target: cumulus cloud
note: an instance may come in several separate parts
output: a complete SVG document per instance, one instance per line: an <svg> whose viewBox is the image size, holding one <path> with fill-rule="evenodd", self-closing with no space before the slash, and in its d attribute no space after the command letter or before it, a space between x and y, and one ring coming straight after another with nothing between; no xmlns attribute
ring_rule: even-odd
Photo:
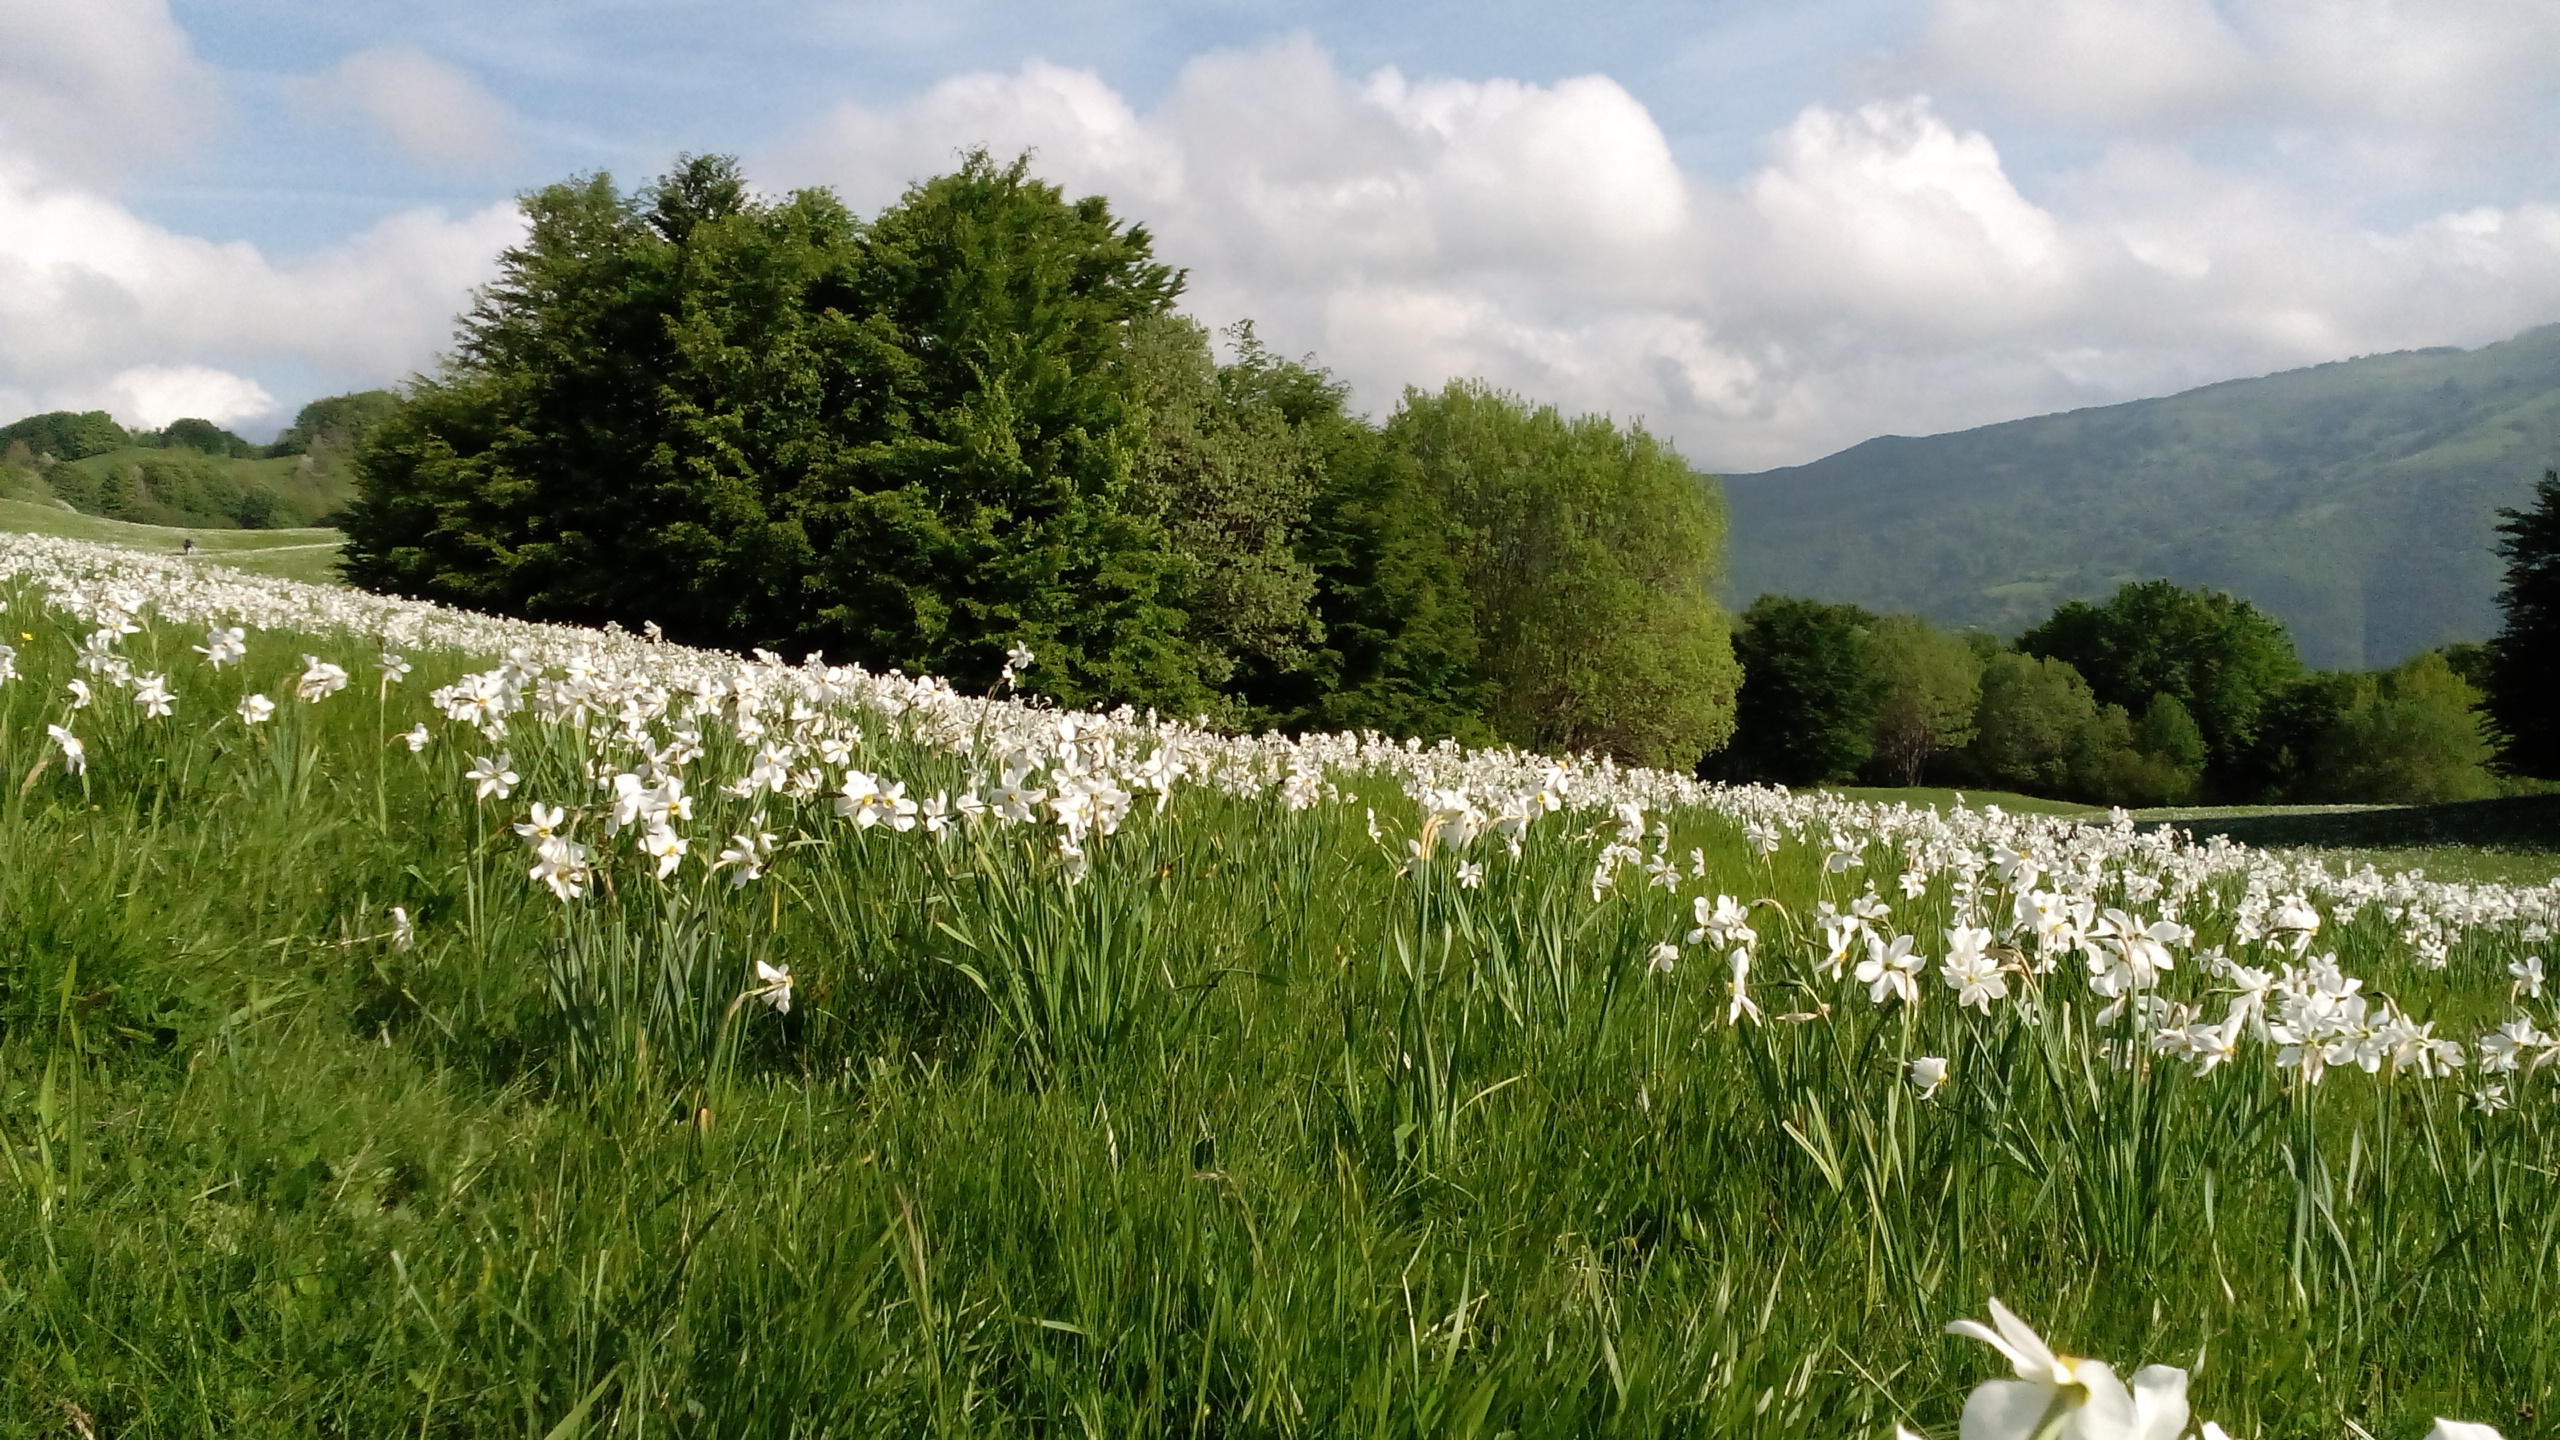
<svg viewBox="0 0 2560 1440"><path fill-rule="evenodd" d="M108 408L152 424L168 406L214 419L259 419L275 407L250 376L269 366L322 374L348 385L393 383L430 361L448 342L471 287L488 277L498 251L522 233L514 207L502 204L458 219L425 209L392 216L338 243L299 255L272 257L245 243L217 243L172 232L145 221L109 198L50 177L25 162L0 155L0 409L15 415L48 408Z"/></svg>
<svg viewBox="0 0 2560 1440"><path fill-rule="evenodd" d="M159 428L181 418L202 418L220 425L271 415L277 408L276 399L252 379L202 365L154 366L133 367L108 378L100 388L105 408L127 427Z"/></svg>
<svg viewBox="0 0 2560 1440"><path fill-rule="evenodd" d="M2044 117L2104 126L2164 127L2182 132L2241 116L2293 129L2296 142L2317 127L2336 127L2356 136L2367 159L2445 154L2460 144L2534 122L2560 91L2560 11L2541 0L2470 0L2458 5L2415 5L2402 0L1935 0L1925 41L1911 61L1923 79L1977 84Z"/></svg>
<svg viewBox="0 0 2560 1440"><path fill-rule="evenodd" d="M287 95L322 117L360 115L409 158L434 166L462 168L484 166L508 159L516 152L516 119L510 107L466 72L412 47L382 47L354 53L323 74L288 81Z"/></svg>
<svg viewBox="0 0 2560 1440"><path fill-rule="evenodd" d="M181 150L219 121L220 92L209 69L201 64L162 0L0 0L0 144L68 170L86 172L117 168L138 157Z"/></svg>
<svg viewBox="0 0 2560 1440"><path fill-rule="evenodd" d="M2120 145L2091 165L2022 185L1991 138L1918 95L1845 107L1810 105L1768 140L1762 165L1729 184L1683 172L1647 108L1604 76L1533 84L1344 74L1310 41L1200 57L1157 105L1142 112L1092 73L1043 64L952 78L900 107L845 106L759 164L787 183L832 182L859 205L878 206L970 145L1036 152L1035 169L1075 193L1101 192L1158 233L1160 253L1193 272L1188 307L1211 323L1251 316L1281 349L1316 351L1371 408L1391 406L1402 387L1473 375L1578 409L1643 417L1703 462L1738 470L1802 460L1880 432L1924 433L2406 345L2486 342L2560 313L2560 210L2542 203L2468 206L2382 230L2252 173L2213 167L2166 143ZM2155 54L2110 105L2221 84L2241 35L2203 5L2105 0L2033 41L2050 56L2151 40Z"/></svg>

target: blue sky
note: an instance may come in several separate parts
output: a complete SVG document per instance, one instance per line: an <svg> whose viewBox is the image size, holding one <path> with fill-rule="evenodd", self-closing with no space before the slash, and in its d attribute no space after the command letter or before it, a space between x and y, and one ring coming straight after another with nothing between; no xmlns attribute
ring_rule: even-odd
<svg viewBox="0 0 2560 1440"><path fill-rule="evenodd" d="M305 399L426 369L511 230L514 193L592 168L638 184L683 150L736 151L767 185L830 184L867 210L970 144L1035 149L1042 172L1154 226L1207 322L1252 317L1282 349L1317 354L1381 410L1405 387L1473 375L1573 408L1642 418L1708 467L1739 470L1803 460L1880 432L1926 433L2408 345L2484 343L2560 317L2560 9L2542 0L1868 0L1670 5L1123 3L315 3L311 0L0 0L0 410L102 405L137 423L205 413L262 437Z"/></svg>

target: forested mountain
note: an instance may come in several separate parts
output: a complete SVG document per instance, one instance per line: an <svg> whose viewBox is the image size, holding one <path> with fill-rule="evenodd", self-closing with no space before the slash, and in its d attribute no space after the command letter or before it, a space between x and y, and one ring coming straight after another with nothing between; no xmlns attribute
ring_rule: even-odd
<svg viewBox="0 0 2560 1440"><path fill-rule="evenodd" d="M1794 593L2014 635L2071 598L2103 598L2124 581L2160 577L2240 594L2282 620L2315 668L2386 666L2444 641L2481 639L2496 630L2495 509L2528 503L2537 478L2560 459L2560 325L2475 350L2434 349L2373 356L2139 401L1922 438L1884 436L1803 466L1725 478L1732 528L1729 596Z"/></svg>

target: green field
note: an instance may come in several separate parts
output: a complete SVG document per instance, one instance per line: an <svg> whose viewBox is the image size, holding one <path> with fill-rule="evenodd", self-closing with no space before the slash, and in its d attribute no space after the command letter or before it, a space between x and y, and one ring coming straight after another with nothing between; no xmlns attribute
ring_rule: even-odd
<svg viewBox="0 0 2560 1440"><path fill-rule="evenodd" d="M45 535L107 544L151 553L177 554L191 538L202 561L247 572L315 584L339 584L334 565L344 536L333 528L307 528L260 530L179 528L145 525L88 515L55 504L0 498L0 533Z"/></svg>
<svg viewBox="0 0 2560 1440"><path fill-rule="evenodd" d="M2510 981L2547 893L2370 888L2228 851L2215 858L2106 826L1697 787L1672 777L1333 740L1253 742L964 699L916 682L829 674L276 586L233 665L207 663L242 594L166 561L8 541L0 562L16 674L0 695L0 1435L886 1435L1953 1435L1968 1391L2007 1365L1942 1327L2002 1299L2072 1353L2187 1370L2196 1413L2238 1436L2419 1436L2439 1413L2545 1435L2560 1407L2560 1137L2549 1065L2483 1072L2492 1026L2560 1020ZM2380 1009L2337 1009L2330 980L2286 979L2266 1012L2347 1048L2324 1070L2244 1031L2214 1066L2187 1048L2238 992L2209 956L2293 965L2297 933ZM2152 969L2131 942L2007 928L2033 897L2185 917ZM1842 944L1853 961L1917 944L1909 995L1827 970L1825 913L1874 883L1887 906ZM1968 1009L1936 966L1967 919L2001 928L2001 994ZM102 595L156 596L104 659ZM2402 1012L2462 1049L2463 1068L2393 1028ZM2100 969L2144 999L2108 1013ZM2301 886L2320 927L2270 908ZM378 657L387 636L417 669L397 682Z"/></svg>
<svg viewBox="0 0 2560 1440"><path fill-rule="evenodd" d="M2368 865L2385 872L2419 871L2438 879L2482 883L2539 884L2560 876L2560 796L2540 795L2423 806L2336 805L2197 807L2136 811L2132 818L2144 828L2173 827L2202 840L2218 835L2259 848L2316 851L2333 867L2351 869ZM1840 788L1837 793L1864 800L1943 808L1961 801L1971 808L1994 805L2013 812L2105 820L2106 809L1999 792L1914 788Z"/></svg>

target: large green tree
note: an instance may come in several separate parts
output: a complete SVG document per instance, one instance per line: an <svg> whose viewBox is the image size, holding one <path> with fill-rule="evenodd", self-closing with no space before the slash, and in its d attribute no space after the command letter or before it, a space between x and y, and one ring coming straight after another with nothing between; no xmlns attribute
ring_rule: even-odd
<svg viewBox="0 0 2560 1440"><path fill-rule="evenodd" d="M1874 752L1874 719L1886 695L1886 682L1875 664L1870 639L1879 618L1857 606L1763 594L1742 614L1734 645L1743 674L1734 742L1714 767L1732 778L1801 785L1851 777L1866 766Z"/></svg>
<svg viewBox="0 0 2560 1440"><path fill-rule="evenodd" d="M1211 699L1183 605L1191 572L1134 486L1146 420L1124 360L1130 326L1168 311L1182 277L1154 259L1147 232L979 152L864 225L824 190L758 197L727 158L693 157L651 188L625 197L602 175L527 197L528 233L472 308L452 361L369 439L358 461L363 495L349 517L348 574L364 585L549 619L660 621L681 638L736 647L823 648L833 656L987 683L1014 642L1039 652L1031 683L1069 704L1119 699L1189 711Z"/></svg>
<svg viewBox="0 0 2560 1440"><path fill-rule="evenodd" d="M105 411L78 412L56 411L26 417L0 428L0 450L12 442L23 442L32 454L66 461L86 458L132 444L130 435Z"/></svg>
<svg viewBox="0 0 2560 1440"><path fill-rule="evenodd" d="M2502 764L2519 774L2560 779L2560 472L2547 472L2537 486L2534 505L2527 510L2501 509L2499 552L2506 562L2506 583L2498 598L2503 614L2502 630L2489 644L2486 707L2498 733Z"/></svg>
<svg viewBox="0 0 2560 1440"><path fill-rule="evenodd" d="M1738 674L1725 617L1711 594L1721 560L1724 520L1719 492L1666 445L1637 426L1619 427L1600 415L1572 418L1481 385L1461 382L1435 393L1409 392L1385 432L1418 467L1460 531L1459 563L1471 596L1494 730L1511 742L1532 748L1603 751L1634 762L1687 769L1732 734Z"/></svg>
<svg viewBox="0 0 2560 1440"><path fill-rule="evenodd" d="M1895 615L1877 622L1869 632L1870 661L1881 685L1881 698L1872 722L1874 761L1889 781L1906 786L1917 785L1931 760L1972 740L1982 693L1982 662L1964 638L1941 630L1916 615Z"/></svg>
<svg viewBox="0 0 2560 1440"><path fill-rule="evenodd" d="M2186 589L2164 580L2123 585L2105 604L2071 601L2016 641L2019 651L2069 662L2088 682L2099 701L2141 714L2158 694L2174 697L2200 730L2206 750L2207 774L2229 788L2242 783L2264 709L2272 697L2302 674L2300 662L2283 625L2248 602L2211 589Z"/></svg>
<svg viewBox="0 0 2560 1440"><path fill-rule="evenodd" d="M2497 792L2485 765L2493 753L2477 703L2479 696L2437 652L2426 652L2388 671L2356 678L2354 700L2321 738L2305 799L2376 803L2434 803L2485 798Z"/></svg>
<svg viewBox="0 0 2560 1440"><path fill-rule="evenodd" d="M1180 315L1146 316L1131 324L1126 359L1146 425L1134 469L1134 496L1145 511L1162 519L1173 549L1187 562L1190 629L1211 684L1241 689L1266 690L1277 678L1309 667L1325 631L1315 615L1317 574L1297 548L1323 477L1323 457L1309 432L1254 379L1256 370L1276 364L1245 326L1233 333L1240 353L1235 364L1219 365L1204 327Z"/></svg>

